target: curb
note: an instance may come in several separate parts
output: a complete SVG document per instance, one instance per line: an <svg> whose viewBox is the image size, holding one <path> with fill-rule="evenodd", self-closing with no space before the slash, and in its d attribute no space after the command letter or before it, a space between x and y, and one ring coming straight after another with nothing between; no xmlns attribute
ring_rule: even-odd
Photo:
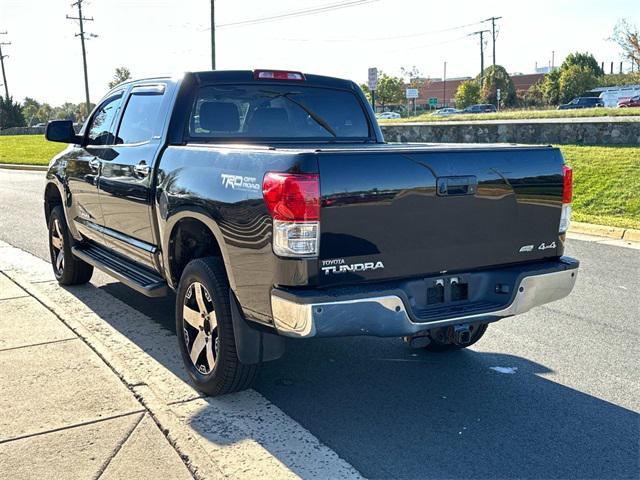
<svg viewBox="0 0 640 480"><path fill-rule="evenodd" d="M570 233L577 233L605 237L615 239L620 239L630 241L640 242L640 230L625 228L608 226L572 221L569 230Z"/></svg>
<svg viewBox="0 0 640 480"><path fill-rule="evenodd" d="M10 164L0 163L0 169L16 170L35 171L48 171L48 166L31 165L15 164Z"/></svg>

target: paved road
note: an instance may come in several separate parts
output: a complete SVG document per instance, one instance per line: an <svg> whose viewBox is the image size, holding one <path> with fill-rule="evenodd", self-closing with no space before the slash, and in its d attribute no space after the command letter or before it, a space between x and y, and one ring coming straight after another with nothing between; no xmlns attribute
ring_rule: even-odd
<svg viewBox="0 0 640 480"><path fill-rule="evenodd" d="M256 389L369 478L639 478L640 384L639 375L640 251L570 239L567 252L583 261L575 292L567 299L491 326L482 341L470 349L453 354L435 355L408 350L399 340L367 338L290 341L286 357L265 366ZM41 205L42 173L0 171L0 238L46 259L46 235ZM172 329L172 299L148 300L102 275L95 275L92 283L147 315L167 329Z"/></svg>

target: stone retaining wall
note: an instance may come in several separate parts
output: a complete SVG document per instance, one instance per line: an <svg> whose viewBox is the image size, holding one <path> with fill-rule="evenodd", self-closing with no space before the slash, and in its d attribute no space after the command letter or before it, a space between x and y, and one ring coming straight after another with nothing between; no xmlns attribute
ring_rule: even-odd
<svg viewBox="0 0 640 480"><path fill-rule="evenodd" d="M539 121L498 121L466 122L446 122L414 124L380 124L386 141L393 142L496 143L556 144L613 145L640 145L640 121L617 121L612 119L593 121L555 121L551 120Z"/></svg>

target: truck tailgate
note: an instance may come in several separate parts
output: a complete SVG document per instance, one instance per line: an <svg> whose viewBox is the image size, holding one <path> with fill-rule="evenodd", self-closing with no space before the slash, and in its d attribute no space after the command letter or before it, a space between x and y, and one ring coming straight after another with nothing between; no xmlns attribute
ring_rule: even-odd
<svg viewBox="0 0 640 480"><path fill-rule="evenodd" d="M559 150L551 147L491 147L439 149L428 146L407 148L390 145L385 148L325 151L317 153L321 184L321 227L319 284L334 284L427 275L442 272L466 271L484 267L524 262L562 255L563 245L558 231L561 211L563 183L563 159Z"/></svg>

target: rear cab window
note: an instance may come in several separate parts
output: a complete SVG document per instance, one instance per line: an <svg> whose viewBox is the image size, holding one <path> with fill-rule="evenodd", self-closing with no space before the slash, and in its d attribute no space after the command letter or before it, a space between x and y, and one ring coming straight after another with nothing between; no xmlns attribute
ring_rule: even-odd
<svg viewBox="0 0 640 480"><path fill-rule="evenodd" d="M192 108L188 128L188 136L195 141L218 141L227 139L255 141L265 140L284 141L312 140L317 141L367 141L371 139L369 122L359 98L352 91L297 84L289 85L266 83L256 84L216 85L203 86L198 89Z"/></svg>

